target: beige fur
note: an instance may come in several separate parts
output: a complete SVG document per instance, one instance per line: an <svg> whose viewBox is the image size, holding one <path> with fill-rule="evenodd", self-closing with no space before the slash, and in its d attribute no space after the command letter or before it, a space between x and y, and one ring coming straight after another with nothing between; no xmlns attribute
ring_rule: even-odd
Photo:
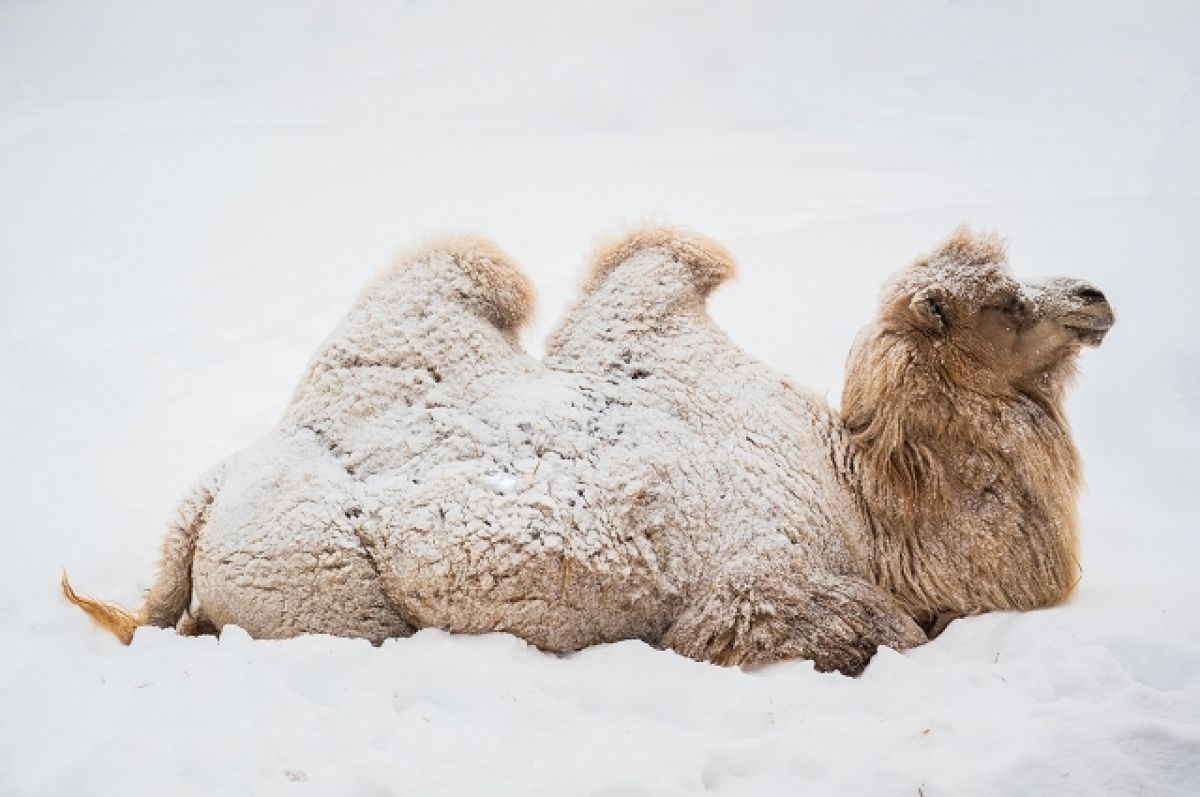
<svg viewBox="0 0 1200 797"><path fill-rule="evenodd" d="M723 665L810 658L822 669L860 672L880 644L902 649L921 643L952 617L992 609L1037 607L1063 600L1075 582L1077 459L1061 410L1062 392L1081 344L1097 345L1113 319L1108 303L1091 287L1064 279L1036 289L1011 279L998 238L961 232L889 283L877 318L864 332L850 357L843 415L741 351L711 322L703 298L735 269L726 249L694 233L652 226L599 249L580 299L548 342L544 364L523 353L514 336L533 306L529 282L491 243L459 237L413 253L371 283L314 358L279 426L258 444L226 460L189 502L169 537L159 578L137 616L66 592L70 599L127 641L136 624L172 625L191 632L236 623L258 638L322 632L380 640L430 626L461 632L508 631L553 652L632 637Z"/></svg>
<svg viewBox="0 0 1200 797"><path fill-rule="evenodd" d="M873 577L925 624L942 615L962 615L997 609L1029 609L1065 600L1078 579L1076 500L1082 471L1062 409L1062 398L1085 338L1064 323L1094 323L1083 331L1102 336L1113 321L1111 309L1103 299L1089 305L1069 296L1091 287L1062 280L1053 291L1027 288L1008 274L1004 245L993 235L974 235L964 229L894 279L885 289L878 319L861 334L848 363L842 415L855 447L854 473L871 522ZM914 305L914 297L935 297L939 316L931 319Z"/></svg>
<svg viewBox="0 0 1200 797"><path fill-rule="evenodd" d="M609 272L643 250L656 249L666 252L674 259L687 265L699 297L707 297L716 287L736 276L736 264L732 255L726 248L715 241L685 228L651 224L633 229L623 235L604 240L596 246L590 259L589 276L584 291L589 292L601 283Z"/></svg>
<svg viewBox="0 0 1200 797"><path fill-rule="evenodd" d="M499 246L486 238L466 233L444 233L430 239L423 244L411 247L398 254L393 265L383 270L362 292L368 296L374 283L391 279L397 269L406 269L431 257L441 255L452 258L468 279L464 284L472 287L471 295L478 304L479 311L498 328L516 334L531 320L536 303L536 290L526 275Z"/></svg>

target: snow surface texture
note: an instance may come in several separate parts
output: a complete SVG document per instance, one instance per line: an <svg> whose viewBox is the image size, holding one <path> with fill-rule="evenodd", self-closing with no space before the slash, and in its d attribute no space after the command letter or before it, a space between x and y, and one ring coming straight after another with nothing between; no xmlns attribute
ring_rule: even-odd
<svg viewBox="0 0 1200 797"><path fill-rule="evenodd" d="M1029 3L654 4L341 4L304 1L240 4L10 2L0 7L0 244L5 555L0 590L0 794L690 794L1194 794L1200 781L1200 631L1194 457L1200 446L1200 324L1194 310L1200 242L1200 8L1190 3ZM57 596L60 564L84 591L136 605L151 576L164 519L195 474L272 427L309 355L392 248L449 225L494 236L535 279L542 312L523 340L534 353L579 283L581 256L595 233L657 211L718 237L738 257L743 278L713 295L712 315L741 347L836 401L842 362L884 279L963 221L1008 234L1016 272L1072 274L1102 286L1121 316L1102 349L1085 353L1069 407L1090 486L1081 505L1084 578L1074 599L1056 610L957 621L935 642L903 655L883 652L856 681L789 663L750 673L704 665L630 641L555 658L507 636L462 637L427 631L381 646L320 636L259 643L232 629L219 640L144 629L126 650Z"/></svg>

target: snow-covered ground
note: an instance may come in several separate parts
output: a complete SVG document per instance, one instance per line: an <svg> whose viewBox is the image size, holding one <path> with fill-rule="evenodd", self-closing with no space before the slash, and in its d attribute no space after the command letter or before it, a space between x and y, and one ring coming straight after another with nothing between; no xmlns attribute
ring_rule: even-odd
<svg viewBox="0 0 1200 797"><path fill-rule="evenodd" d="M1191 795L1200 793L1200 527L1195 509L1200 428L1200 7L1193 3L862 1L846 3L404 3L280 0L207 2L11 0L0 4L0 520L0 794L232 794L341 795L486 794ZM723 239L740 259L743 278L714 297L713 315L749 351L837 401L843 358L883 279L964 221L1008 234L1015 270L1090 278L1112 298L1120 320L1102 349L1086 353L1070 406L1090 483L1082 504L1085 578L1072 602L1055 610L957 621L937 642L903 655L884 650L857 681L794 662L750 673L707 666L630 642L554 658L508 636L454 637L432 630L382 646L322 637L256 643L234 628L217 640L145 630L125 649L60 599L56 581L64 564L82 590L134 605L149 582L164 518L195 474L270 428L308 358L367 276L400 245L447 226L492 235L530 271L542 294L532 351L569 301L593 235L655 213Z"/></svg>

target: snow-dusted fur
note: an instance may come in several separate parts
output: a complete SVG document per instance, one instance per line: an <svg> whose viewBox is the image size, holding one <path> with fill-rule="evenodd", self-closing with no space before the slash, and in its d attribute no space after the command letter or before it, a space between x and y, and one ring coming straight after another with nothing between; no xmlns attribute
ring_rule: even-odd
<svg viewBox="0 0 1200 797"><path fill-rule="evenodd" d="M883 587L929 631L938 631L954 617L994 610L1035 608L1059 603L1070 594L1078 579L1076 502L1082 473L1062 404L1081 347L1099 345L1115 318L1103 293L1085 282L1067 279L1021 284L1009 274L1004 244L993 235L976 235L960 229L936 251L900 274L885 287L879 315L857 340L847 368L841 415L854 443L850 472L870 517L871 580Z"/></svg>
<svg viewBox="0 0 1200 797"><path fill-rule="evenodd" d="M822 669L859 672L880 644L900 649L920 644L945 617L997 608L1026 608L1061 601L1073 583L1078 463L1060 410L1062 381L1081 342L1098 343L1113 318L1099 293L1065 281L1031 292L1007 275L999 243L963 232L889 284L879 317L859 341L848 371L845 422L821 400L739 350L706 315L706 295L735 271L731 256L718 244L685 230L647 227L600 249L580 298L537 362L520 349L516 335L532 309L532 290L522 273L490 243L474 238L447 239L412 254L372 282L315 358L278 427L261 442L221 463L189 500L164 552L164 566L139 615L67 594L126 641L139 623L199 630L236 623L258 638L321 632L380 640L427 626L462 632L508 631L553 652L632 637L725 665L809 657Z"/></svg>

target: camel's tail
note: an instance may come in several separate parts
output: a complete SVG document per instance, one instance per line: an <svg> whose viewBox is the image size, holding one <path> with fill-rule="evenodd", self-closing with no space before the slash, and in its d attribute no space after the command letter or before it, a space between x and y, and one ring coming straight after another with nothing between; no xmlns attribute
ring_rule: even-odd
<svg viewBox="0 0 1200 797"><path fill-rule="evenodd" d="M118 605L79 596L70 585L66 572L64 570L61 585L64 596L88 615L96 623L113 633L124 644L130 644L137 627L142 624L136 616Z"/></svg>
<svg viewBox="0 0 1200 797"><path fill-rule="evenodd" d="M164 538L157 577L147 594L142 609L135 614L115 604L80 596L73 590L64 571L61 584L64 596L82 610L94 621L114 634L125 644L130 644L137 627L145 625L167 628L174 627L192 603L192 562L197 538L206 521L218 487L217 477L214 472L202 479L180 504Z"/></svg>

